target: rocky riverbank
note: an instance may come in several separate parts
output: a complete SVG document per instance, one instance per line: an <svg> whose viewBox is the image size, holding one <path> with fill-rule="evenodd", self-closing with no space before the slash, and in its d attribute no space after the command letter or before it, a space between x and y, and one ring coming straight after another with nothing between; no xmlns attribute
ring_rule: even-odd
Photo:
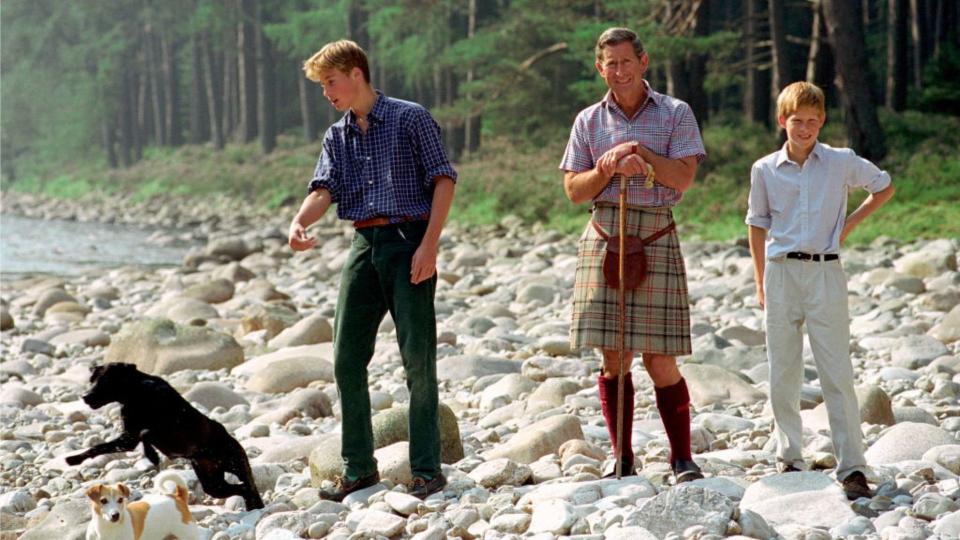
<svg viewBox="0 0 960 540"><path fill-rule="evenodd" d="M383 321L370 373L375 439L383 484L350 496L343 504L319 501L315 489L339 470L339 405L333 381L331 333L339 274L353 229L329 219L313 228L321 247L295 255L285 244L285 229L294 208L272 213L229 200L127 202L109 199L71 203L6 193L3 211L35 216L145 224L183 230L175 235L156 234L154 242L197 241L205 246L188 254L180 267L158 270L127 267L68 279L41 277L2 283L0 358L0 538L53 539L82 538L90 513L83 491L92 481L125 482L138 493L149 492L155 471L139 451L103 456L70 468L62 457L119 434L117 407L91 411L81 400L92 364L125 360L164 377L199 408L229 428L247 450L267 509L246 513L241 499L214 500L202 492L185 462L164 462L190 480L193 514L216 540L232 538L555 538L818 538L846 537L894 539L955 538L960 534L960 283L957 238L904 245L884 240L842 255L849 278L852 351L875 497L848 503L830 474L835 464L821 392L809 352L802 397L805 452L811 471L776 475L760 309L756 303L749 252L741 245L685 242L693 316L694 352L681 367L692 393L695 458L709 478L678 487L668 485L668 446L653 400L653 390L642 369L635 369L638 391L632 443L643 466L640 476L617 481L603 478L610 449L596 391L597 354L569 350L568 330L577 238L525 227L511 217L494 227L466 230L450 225L442 241L437 292L444 470L450 482L446 490L423 501L407 496L406 388L392 321Z"/></svg>

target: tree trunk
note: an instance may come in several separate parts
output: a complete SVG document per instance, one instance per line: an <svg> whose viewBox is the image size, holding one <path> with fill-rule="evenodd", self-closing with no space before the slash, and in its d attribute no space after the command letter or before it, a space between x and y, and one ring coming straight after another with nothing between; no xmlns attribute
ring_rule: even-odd
<svg viewBox="0 0 960 540"><path fill-rule="evenodd" d="M115 128L113 119L109 118L104 118L102 121L102 142L106 155L108 166L112 169L118 168L118 161L115 149Z"/></svg>
<svg viewBox="0 0 960 540"><path fill-rule="evenodd" d="M318 123L316 111L318 102L313 84L306 79L301 73L298 79L298 87L300 99L300 108L305 140L312 143L318 139Z"/></svg>
<svg viewBox="0 0 960 540"><path fill-rule="evenodd" d="M240 21L238 25L238 66L240 109L240 140L245 143L251 142L257 135L258 129L256 121L257 109L256 44L255 22L256 14L256 0L240 0Z"/></svg>
<svg viewBox="0 0 960 540"><path fill-rule="evenodd" d="M709 100L703 84L707 74L706 70L707 56L703 54L688 53L686 63L689 92L687 99L695 117L701 126L709 119ZM693 35L697 37L703 37L709 34L710 6L710 0L702 0L698 6L696 15L694 20Z"/></svg>
<svg viewBox="0 0 960 540"><path fill-rule="evenodd" d="M774 101L780 92L790 81L789 69L787 53L787 43L784 22L784 0L768 0L768 12L771 42L772 62L771 95Z"/></svg>
<svg viewBox="0 0 960 540"><path fill-rule="evenodd" d="M275 80L273 67L274 57L270 41L264 34L263 30L264 16L259 0L255 0L254 7L256 16L255 29L257 68L257 103L258 121L262 151L268 155L276 146L276 139Z"/></svg>
<svg viewBox="0 0 960 540"><path fill-rule="evenodd" d="M222 94L219 90L217 82L217 68L210 41L209 33L204 31L201 37L201 44L202 66L204 74L205 89L209 122L209 131L216 150L222 150L224 146L224 136L222 126L222 109L221 104Z"/></svg>
<svg viewBox="0 0 960 540"><path fill-rule="evenodd" d="M859 155L876 162L886 155L884 135L877 118L876 109L871 94L866 49L863 32L855 5L843 0L824 0L824 16L837 66L837 84L844 106L848 138L852 147Z"/></svg>
<svg viewBox="0 0 960 540"><path fill-rule="evenodd" d="M160 67L160 55L158 51L157 38L148 32L146 49L147 53L147 70L149 74L150 82L150 89L153 114L152 122L154 130L154 143L157 145L164 145L168 142L166 135L164 86L161 82Z"/></svg>
<svg viewBox="0 0 960 540"><path fill-rule="evenodd" d="M190 38L191 52L191 83L189 120L190 142L194 144L199 144L209 139L209 126L203 70L203 55L200 36L195 35Z"/></svg>
<svg viewBox="0 0 960 540"><path fill-rule="evenodd" d="M770 119L770 70L761 68L763 61L763 48L761 44L765 37L762 32L762 21L767 18L762 9L762 4L767 3L763 0L745 0L746 54L746 74L745 91L743 97L743 108L748 121L769 125Z"/></svg>
<svg viewBox="0 0 960 540"><path fill-rule="evenodd" d="M896 111L902 111L906 107L907 87L907 4L906 0L888 0L887 62L886 95L886 107Z"/></svg>
<svg viewBox="0 0 960 540"><path fill-rule="evenodd" d="M128 59L124 60L121 77L120 106L118 122L120 130L119 145L119 153L120 161L124 167L129 167L133 162L132 156L133 150L134 127L135 83L131 80L136 76Z"/></svg>
<svg viewBox="0 0 960 540"><path fill-rule="evenodd" d="M223 131L225 139L227 138L234 139L239 114L238 79L237 75L238 67L237 55L235 53L235 41L233 41L223 55L224 85L222 90L223 96L224 113L223 118Z"/></svg>
<svg viewBox="0 0 960 540"><path fill-rule="evenodd" d="M481 141L481 115L476 115L468 113L465 119L464 134L464 148L467 155L475 152L479 149ZM467 39L475 39L477 12L477 4L476 0L469 0L468 11L468 22ZM475 71L472 65L468 69L466 75L466 82L468 86L465 97L468 102L472 102L473 97L472 92L469 88L473 81L475 76Z"/></svg>
<svg viewBox="0 0 960 540"><path fill-rule="evenodd" d="M138 86L137 103L137 134L135 146L135 153L137 162L142 158L142 150L148 139L152 128L150 121L148 93L149 87L149 77L146 71L142 71L138 74L137 81Z"/></svg>
<svg viewBox="0 0 960 540"><path fill-rule="evenodd" d="M180 110L179 72L176 61L176 57L178 46L172 39L161 35L160 39L162 56L163 78L165 85L165 96L166 100L165 115L165 130L167 137L167 144L174 146L183 145Z"/></svg>
<svg viewBox="0 0 960 540"><path fill-rule="evenodd" d="M910 18L912 53L912 62L913 82L916 89L922 89L922 73L926 58L926 54L924 48L926 42L925 31L925 13L923 0L909 0L910 8Z"/></svg>

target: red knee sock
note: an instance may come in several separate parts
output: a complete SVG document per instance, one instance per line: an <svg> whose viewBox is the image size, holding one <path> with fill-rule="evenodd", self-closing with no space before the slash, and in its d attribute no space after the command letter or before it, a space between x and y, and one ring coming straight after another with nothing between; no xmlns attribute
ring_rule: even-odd
<svg viewBox="0 0 960 540"><path fill-rule="evenodd" d="M610 439L614 447L614 456L617 455L616 446L617 412L618 408L617 395L617 376L609 379L600 374L598 380L599 394L603 415L606 422ZM628 470L634 463L634 453L632 447L632 430L634 407L634 388L631 373L624 374L623 413L623 462L628 465Z"/></svg>
<svg viewBox="0 0 960 540"><path fill-rule="evenodd" d="M657 406L671 447L671 462L677 460L692 460L691 452L690 419L690 398L685 380L681 378L679 382L667 387L655 388Z"/></svg>

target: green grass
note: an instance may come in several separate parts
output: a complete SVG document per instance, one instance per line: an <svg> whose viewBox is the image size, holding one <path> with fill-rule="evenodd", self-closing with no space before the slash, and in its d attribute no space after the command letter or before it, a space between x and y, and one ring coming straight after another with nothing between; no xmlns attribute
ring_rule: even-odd
<svg viewBox="0 0 960 540"><path fill-rule="evenodd" d="M171 195L207 197L226 193L270 209L301 200L314 166L320 143L306 144L296 136L281 136L276 150L265 157L257 144L230 144L220 153L208 145L145 149L144 159L128 169L109 170L99 156L86 161L63 164L42 163L18 168L21 176L14 182L4 182L4 188L75 199L96 191L127 193L136 201ZM921 238L960 237L960 125L959 118L911 112L897 114L882 110L881 117L890 151L880 166L890 172L897 188L896 197L862 224L848 239L849 244L865 244L882 235L908 241ZM587 205L572 205L563 194L562 174L557 167L566 142L566 132L549 137L550 144L525 148L504 138L485 138L482 150L457 165L460 177L451 219L468 224L486 225L498 223L507 215L514 215L529 223L542 222L546 227L566 233L580 233L587 219ZM744 236L750 166L755 160L779 148L777 134L757 126L746 125L737 117L713 117L703 134L709 157L699 168L697 179L675 210L682 237L724 241ZM820 139L836 146L846 146L840 114L831 114ZM865 193L859 191L850 196L850 212L863 200Z"/></svg>

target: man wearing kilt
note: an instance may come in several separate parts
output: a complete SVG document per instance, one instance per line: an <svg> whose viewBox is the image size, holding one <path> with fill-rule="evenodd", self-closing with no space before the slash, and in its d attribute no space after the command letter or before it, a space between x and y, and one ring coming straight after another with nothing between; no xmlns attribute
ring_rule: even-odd
<svg viewBox="0 0 960 540"><path fill-rule="evenodd" d="M707 156L692 109L682 101L654 91L644 77L650 60L635 32L625 28L610 28L601 34L596 45L596 68L609 89L602 100L578 113L560 167L565 172L564 187L567 197L576 204L592 201L592 223L587 225L579 242L571 335L573 348L592 347L601 349L604 363L598 381L602 410L614 448L614 456L620 455L623 474L636 474L631 438L634 403L634 388L630 372L633 355L639 353L655 388L656 402L671 446L670 461L677 483L703 478L691 455L689 397L687 386L677 366L676 357L691 354L688 294L684 263L671 210L693 182L698 163ZM618 289L607 282L602 269L608 238L618 234L620 182L622 175L628 178L626 198L626 236L638 238L657 238L645 246L646 277L638 287L625 292L625 334L624 389L622 403L617 400L617 386L621 368L619 360ZM622 411L623 453L616 452L617 410ZM627 266L626 273L638 270Z"/></svg>

